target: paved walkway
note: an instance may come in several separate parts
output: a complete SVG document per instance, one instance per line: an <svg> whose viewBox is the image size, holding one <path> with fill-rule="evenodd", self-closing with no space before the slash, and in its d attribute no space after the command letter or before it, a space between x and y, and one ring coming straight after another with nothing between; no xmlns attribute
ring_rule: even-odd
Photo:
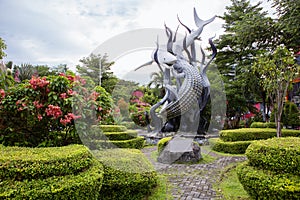
<svg viewBox="0 0 300 200"><path fill-rule="evenodd" d="M222 169L232 163L243 161L247 158L246 157L240 156L221 156L217 155L212 152L208 152L201 148L202 154L208 154L213 156L217 158L215 161L209 164L170 164L172 165L159 163L150 156L153 151L157 151L157 147L153 147L151 148L146 148L142 150L143 152L152 163L157 171L167 176L169 181L172 185L171 189L172 195L174 199L183 200L201 200L224 199L212 188L212 184L217 181L220 177Z"/></svg>

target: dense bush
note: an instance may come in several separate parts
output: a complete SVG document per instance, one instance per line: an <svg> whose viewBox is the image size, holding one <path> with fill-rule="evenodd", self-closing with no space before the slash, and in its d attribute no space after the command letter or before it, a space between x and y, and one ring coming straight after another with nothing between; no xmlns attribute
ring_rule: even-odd
<svg viewBox="0 0 300 200"><path fill-rule="evenodd" d="M117 148L115 147L122 148L127 148L138 149L142 149L144 145L145 141L144 137L135 137L135 138L123 140L96 140L92 141L94 145L93 144L94 148L90 147L90 148L95 149L100 149Z"/></svg>
<svg viewBox="0 0 300 200"><path fill-rule="evenodd" d="M237 171L238 177L244 188L253 199L263 199L268 200L272 199L293 200L299 199L300 195L300 177L296 175L289 174L279 173L278 174L268 170L257 169L257 168L250 166L247 162L242 164L237 167Z"/></svg>
<svg viewBox="0 0 300 200"><path fill-rule="evenodd" d="M119 132L105 132L104 134L107 139L112 140L125 140L132 139L136 137L137 137L137 131L133 130L127 130L129 131Z"/></svg>
<svg viewBox="0 0 300 200"><path fill-rule="evenodd" d="M253 122L250 126L250 128L276 128L276 126L275 122ZM281 126L282 128L282 123Z"/></svg>
<svg viewBox="0 0 300 200"><path fill-rule="evenodd" d="M166 147L168 143L172 138L173 137L166 137L160 140L159 141L157 145L158 147L158 153L161 153L165 147Z"/></svg>
<svg viewBox="0 0 300 200"><path fill-rule="evenodd" d="M125 126L115 125L101 125L100 128L103 132L122 132L127 131L127 128Z"/></svg>
<svg viewBox="0 0 300 200"><path fill-rule="evenodd" d="M72 199L84 199L88 200L93 199L98 199L100 189L102 184L103 176L103 167L99 162L95 162L90 168L83 172L77 174L71 175L59 176L55 176L44 179L37 179L20 181L10 180L9 179L1 181L0 194L0 199L55 199L59 200L63 199L67 200Z"/></svg>
<svg viewBox="0 0 300 200"><path fill-rule="evenodd" d="M282 173L291 173L295 174L300 175L300 138L290 137L285 138L275 138L262 141L254 141L249 147L246 152L248 158L251 165L252 166Z"/></svg>
<svg viewBox="0 0 300 200"><path fill-rule="evenodd" d="M266 139L274 137L276 137L276 129L266 128L241 128L243 129L223 130L220 133L220 138L224 141L246 141L255 140ZM292 137L299 137L300 135L300 131L296 130L282 129L282 136L285 137L291 136Z"/></svg>
<svg viewBox="0 0 300 200"><path fill-rule="evenodd" d="M286 103L285 101L284 109L282 115L282 121L284 125L290 127L295 128L299 126L300 126L300 119L299 121L300 116L300 112L296 104L292 102L287 101Z"/></svg>
<svg viewBox="0 0 300 200"><path fill-rule="evenodd" d="M210 140L212 144L212 149L216 151L221 152L233 154L244 154L249 145L253 142L251 141L243 141L229 142L225 142L220 139L210 139Z"/></svg>
<svg viewBox="0 0 300 200"><path fill-rule="evenodd" d="M0 107L0 113L1 117L0 124L0 143L9 146L28 146L32 147L41 146L61 146L73 143L81 143L75 128L75 120L81 119L90 123L97 120L104 120L110 115L111 99L101 88L96 87L94 91L86 85L86 81L80 77L70 74L60 74L59 76L39 77L33 77L25 82L10 88L1 96Z"/></svg>
<svg viewBox="0 0 300 200"><path fill-rule="evenodd" d="M92 158L92 156L86 147L79 145L70 145L65 147L55 148L35 148L13 147L1 147L1 152L2 152L0 164L1 185L0 190L0 199L85 199L98 199L104 175L104 169L101 163Z"/></svg>
<svg viewBox="0 0 300 200"><path fill-rule="evenodd" d="M139 150L125 149L109 149L111 150L99 151L93 151L95 156L103 165L105 174L102 188L100 194L101 199L112 199L125 200L129 199L133 200L136 199L140 200L146 194L148 194L157 183L157 174L151 164L145 156Z"/></svg>
<svg viewBox="0 0 300 200"><path fill-rule="evenodd" d="M87 148L81 145L71 145L63 147L43 148L10 147L0 147L1 152L0 159L0 179L5 179L18 180L29 179L46 178L52 176L60 176L70 174L75 174L85 170L91 165L93 159Z"/></svg>

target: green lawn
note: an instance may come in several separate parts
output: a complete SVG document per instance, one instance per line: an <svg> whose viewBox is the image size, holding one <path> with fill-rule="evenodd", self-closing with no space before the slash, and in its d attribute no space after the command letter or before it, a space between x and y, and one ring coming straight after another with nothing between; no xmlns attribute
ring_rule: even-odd
<svg viewBox="0 0 300 200"><path fill-rule="evenodd" d="M235 164L228 167L222 172L221 179L213 185L217 192L218 191L223 195L224 199L229 200L248 200L252 199L250 197L244 189L240 182L239 182L236 171L236 164Z"/></svg>

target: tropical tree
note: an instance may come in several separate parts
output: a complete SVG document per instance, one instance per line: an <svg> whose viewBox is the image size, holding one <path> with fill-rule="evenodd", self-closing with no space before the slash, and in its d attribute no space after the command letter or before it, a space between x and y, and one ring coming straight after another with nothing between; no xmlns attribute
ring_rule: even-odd
<svg viewBox="0 0 300 200"><path fill-rule="evenodd" d="M94 54L90 54L90 56L79 60L81 64L76 66L77 72L83 77L89 77L93 80L96 85L99 85L103 87L107 92L112 93L114 87L118 81L118 79L114 76L112 72L109 71L113 63L108 61L108 57L107 55L101 56L100 54L96 55Z"/></svg>
<svg viewBox="0 0 300 200"><path fill-rule="evenodd" d="M273 111L274 113L277 130L277 137L281 137L281 119L284 106L284 103L288 88L291 84L292 80L298 76L300 70L300 66L295 63L294 53L288 50L285 46L281 45L282 46L278 46L274 52L266 52L258 57L258 59L255 63L253 67L255 73L259 73L261 77L261 84L267 92L270 99L274 107Z"/></svg>
<svg viewBox="0 0 300 200"><path fill-rule="evenodd" d="M149 82L148 87L152 87L150 86L154 85L154 87L159 88L163 87L164 76L162 71L158 71L160 72L155 72L151 73L150 78L151 76L151 81Z"/></svg>
<svg viewBox="0 0 300 200"><path fill-rule="evenodd" d="M300 25L299 21L300 17L300 2L296 0L271 0L273 1L273 5L276 9L277 13L276 13L279 17L277 25L279 30L281 30L280 33L280 42L284 44L287 48L291 48L295 51L299 51L300 46L299 42L300 34Z"/></svg>
<svg viewBox="0 0 300 200"><path fill-rule="evenodd" d="M226 12L221 17L225 22L223 26L225 32L216 42L216 46L219 51L218 52L215 62L222 75L225 85L227 100L227 119L235 119L237 125L240 117L244 112L250 111L254 112L253 104L257 99L262 101L264 106L266 103L266 92L259 84L259 78L257 74L251 73L251 68L256 56L264 49L269 48L274 46L277 31L275 30L272 19L263 11L260 3L253 5L251 5L249 0L232 0L232 5L226 7Z"/></svg>

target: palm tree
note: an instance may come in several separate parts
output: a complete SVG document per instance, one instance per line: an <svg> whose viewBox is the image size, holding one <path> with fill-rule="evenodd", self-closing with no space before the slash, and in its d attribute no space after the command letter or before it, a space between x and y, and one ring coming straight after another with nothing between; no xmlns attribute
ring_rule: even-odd
<svg viewBox="0 0 300 200"><path fill-rule="evenodd" d="M154 85L156 89L157 88L162 88L164 84L164 76L162 71L158 71L160 72L155 72L151 73L150 78L151 76L151 81L149 82L148 87L152 87L150 86Z"/></svg>

